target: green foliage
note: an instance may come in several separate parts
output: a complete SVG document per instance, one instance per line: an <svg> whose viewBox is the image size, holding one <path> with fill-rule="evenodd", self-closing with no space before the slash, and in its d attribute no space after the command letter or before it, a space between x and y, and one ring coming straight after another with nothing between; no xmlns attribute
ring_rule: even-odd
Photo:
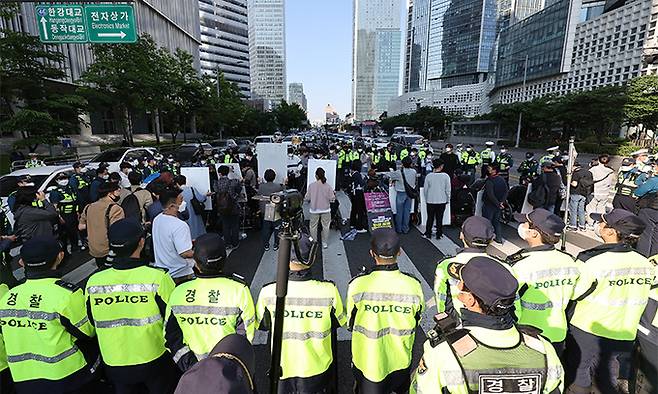
<svg viewBox="0 0 658 394"><path fill-rule="evenodd" d="M387 113L382 114L379 120L380 127L388 132L392 132L395 127L413 127L415 132L429 136L431 132L440 134L445 132L445 125L460 118L459 116L445 114L442 109L435 107L421 107L411 114L402 114L391 117L387 116Z"/></svg>
<svg viewBox="0 0 658 394"><path fill-rule="evenodd" d="M308 124L306 112L296 103L289 104L283 99L278 106L274 109L273 114L279 127L283 131L287 131L300 128Z"/></svg>
<svg viewBox="0 0 658 394"><path fill-rule="evenodd" d="M658 124L658 76L654 75L646 75L635 78L629 82L627 91L628 101L624 108L628 126L641 126L635 136L637 141L646 137L646 133L647 129L656 131Z"/></svg>

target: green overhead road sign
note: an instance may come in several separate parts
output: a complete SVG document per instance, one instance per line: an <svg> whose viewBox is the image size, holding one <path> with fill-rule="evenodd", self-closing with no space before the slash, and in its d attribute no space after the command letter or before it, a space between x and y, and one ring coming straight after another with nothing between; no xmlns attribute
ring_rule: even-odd
<svg viewBox="0 0 658 394"><path fill-rule="evenodd" d="M137 34L133 5L119 4L85 5L66 5L55 4L51 5L39 5L35 7L40 38L43 43L133 43L137 41Z"/></svg>
<svg viewBox="0 0 658 394"><path fill-rule="evenodd" d="M132 5L109 5L86 5L85 10L89 40L92 43L133 43L137 41L136 25L135 23L134 10Z"/></svg>
<svg viewBox="0 0 658 394"><path fill-rule="evenodd" d="M47 43L83 43L87 42L87 30L85 24L84 10L82 5L50 5L42 6L40 5L36 7L36 14L40 37L42 42Z"/></svg>

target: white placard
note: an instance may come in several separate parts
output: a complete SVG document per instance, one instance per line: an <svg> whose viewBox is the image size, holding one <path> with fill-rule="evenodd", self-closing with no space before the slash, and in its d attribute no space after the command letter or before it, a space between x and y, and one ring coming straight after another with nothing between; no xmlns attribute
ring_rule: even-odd
<svg viewBox="0 0 658 394"><path fill-rule="evenodd" d="M527 214L533 211L534 209L530 204L528 201L528 197L532 190L532 184L530 183L527 188L527 190L521 212L523 214Z"/></svg>
<svg viewBox="0 0 658 394"><path fill-rule="evenodd" d="M483 200L484 190L480 190L477 194L476 199L475 216L483 216L482 212L483 208Z"/></svg>
<svg viewBox="0 0 658 394"><path fill-rule="evenodd" d="M425 200L424 192L424 188L422 186L420 189L420 202L421 220L421 224L426 227L427 217L427 204ZM449 201L445 207L442 222L443 226L449 226L451 223L451 206Z"/></svg>
<svg viewBox="0 0 658 394"><path fill-rule="evenodd" d="M264 179L264 174L267 169L272 169L276 172L276 176L274 183L284 184L285 179L287 176L287 166L288 162L287 153L288 145L281 143L257 143L256 150L258 162L258 174L259 178Z"/></svg>
<svg viewBox="0 0 658 394"><path fill-rule="evenodd" d="M198 194L205 194L211 190L210 185L210 178L209 171L207 167L181 167L180 171L182 175L186 177L186 185L187 185L195 189ZM206 210L212 210L212 198L207 198L204 204Z"/></svg>
<svg viewBox="0 0 658 394"><path fill-rule="evenodd" d="M315 175L317 168L323 168L325 172L325 176L329 185L331 185L334 190L336 189L336 178L337 160L326 160L310 159L308 162L307 187L316 180Z"/></svg>

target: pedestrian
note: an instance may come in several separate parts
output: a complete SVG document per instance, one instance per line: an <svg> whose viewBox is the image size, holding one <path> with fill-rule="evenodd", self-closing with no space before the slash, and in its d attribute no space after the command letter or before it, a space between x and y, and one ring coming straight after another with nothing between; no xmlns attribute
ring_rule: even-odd
<svg viewBox="0 0 658 394"><path fill-rule="evenodd" d="M69 176L65 173L60 173L56 178L57 185L55 189L49 192L49 200L55 207L59 214L58 238L61 241L65 256L69 256L68 245L70 245L71 254L78 249L78 218L81 208L78 203L76 191L69 184Z"/></svg>
<svg viewBox="0 0 658 394"><path fill-rule="evenodd" d="M328 247L328 243L331 218L331 203L336 200L335 192L331 186L327 182L325 171L322 167L317 167L315 174L316 181L309 185L305 198L310 204L309 210L310 214L310 235L313 240L322 240L322 244L325 249ZM322 226L322 235L320 239L317 227L320 222Z"/></svg>
<svg viewBox="0 0 658 394"><path fill-rule="evenodd" d="M94 392L93 383L96 378L100 360L97 347L94 340L95 331L86 316L85 297L80 288L61 279L61 272L58 268L63 261L64 253L58 241L52 236L35 236L26 241L20 251L20 262L25 269L26 281L5 293L0 302L0 325L9 368L17 393L49 393Z"/></svg>
<svg viewBox="0 0 658 394"><path fill-rule="evenodd" d="M414 374L410 394L433 392L440 393L503 392L504 387L522 387L535 393L547 394L563 392L564 372L560 361L550 343L540 335L538 330L528 327L517 326L512 315L513 306L519 284L509 270L500 263L488 257L480 256L471 259L451 276L458 281L458 296L462 304L462 327L457 330L447 316L437 322L437 327L448 327L443 337L438 340L429 339L424 345L423 355Z"/></svg>
<svg viewBox="0 0 658 394"><path fill-rule="evenodd" d="M179 218L178 214L182 209L184 201L181 190L175 186L169 186L162 191L159 198L164 210L161 215L156 216L152 224L152 236L155 259L155 267L164 268L177 284L184 282L193 278L193 247L190 229L187 223Z"/></svg>
<svg viewBox="0 0 658 394"><path fill-rule="evenodd" d="M439 159L441 159L444 164L444 172L452 178L456 169L460 167L459 157L454 153L454 149L453 145L449 143L445 147L442 153L440 154Z"/></svg>
<svg viewBox="0 0 658 394"><path fill-rule="evenodd" d="M341 297L335 283L316 279L312 273L311 251L314 242L304 233L299 242L299 256L295 247L292 251L289 267L288 286L284 312L285 320L283 328L281 350L281 366L282 372L278 387L278 393L336 393L337 381L336 369L337 355L336 334L338 327L345 325L347 320ZM260 330L272 332L275 323L276 295L276 283L271 283L261 289L256 307Z"/></svg>
<svg viewBox="0 0 658 394"><path fill-rule="evenodd" d="M503 210L507 199L508 189L507 184L503 178L499 176L499 170L497 164L489 164L487 168L489 174L484 186L483 204L482 211L483 216L491 222L495 230L495 242L502 244L503 240L501 220Z"/></svg>
<svg viewBox="0 0 658 394"><path fill-rule="evenodd" d="M239 334L232 334L225 337L213 348L208 357L200 361L182 376L174 394L215 394L220 393L251 394L256 392L255 383L256 365L254 348L248 340Z"/></svg>
<svg viewBox="0 0 658 394"><path fill-rule="evenodd" d="M262 221L261 234L262 243L265 251L269 251L270 247L269 241L273 234L274 236L274 250L277 251L279 247L279 228L282 220L273 211L272 217L268 217L265 213L267 208L268 202L260 200L260 205L261 217ZM258 193L262 198L268 198L273 194L280 192L284 190L284 186L274 182L276 175L275 171L271 169L267 169L264 174L265 182L260 184L258 189Z"/></svg>
<svg viewBox="0 0 658 394"><path fill-rule="evenodd" d="M45 195L42 191L38 191L33 187L25 187L18 190L15 201L14 210L14 233L17 237L19 241L24 242L34 237L43 236L55 236L55 226L59 220L59 215L55 207L47 200Z"/></svg>
<svg viewBox="0 0 658 394"><path fill-rule="evenodd" d="M641 176L637 180L639 186L634 192L634 196L639 198L637 205L639 209L638 216L645 222L646 227L637 244L637 250L645 256L650 257L658 254L658 160L654 159L652 162L652 172L650 178L647 173Z"/></svg>
<svg viewBox="0 0 658 394"><path fill-rule="evenodd" d="M237 179L230 179L228 177L230 170L229 166L223 165L218 168L217 195L218 214L222 227L222 234L225 240L228 249L236 249L239 243L240 217L240 209L238 201L242 191L242 187Z"/></svg>
<svg viewBox="0 0 658 394"><path fill-rule="evenodd" d="M655 275L655 267L643 256L633 249L646 226L642 220L631 212L621 209L613 209L609 214L593 215L598 224L595 232L605 243L578 254L577 260L580 265L580 275L572 298L575 302L567 340L567 386L573 382L572 390L576 393L588 393L594 382L602 394L628 392L628 380L630 376L630 357L641 316L646 306ZM618 372L614 366L620 359Z"/></svg>
<svg viewBox="0 0 658 394"><path fill-rule="evenodd" d="M567 330L567 322L566 309L571 298L579 276L579 266L570 255L554 247L560 240L565 228L565 223L560 217L542 208L538 208L527 214L515 214L514 218L519 223L518 232L521 239L528 244L528 248L522 249L507 258L507 263L512 266L513 272L519 283L519 299L515 311L518 324L527 325L541 329L542 335L552 343L559 357L564 353Z"/></svg>
<svg viewBox="0 0 658 394"><path fill-rule="evenodd" d="M543 208L551 212L555 211L557 201L560 193L561 181L560 176L553 170L553 161L545 161L541 163L541 172L532 182L531 187L532 189L528 196L528 203L534 208Z"/></svg>
<svg viewBox="0 0 658 394"><path fill-rule="evenodd" d="M90 185L89 196L89 202L91 203L95 202L100 198L99 191L100 185L109 180L109 165L106 163L100 163L98 169L97 167L96 176L92 181Z"/></svg>
<svg viewBox="0 0 658 394"><path fill-rule="evenodd" d="M110 182L105 182L99 186L98 194L99 200L86 206L80 217L79 224L79 231L87 230L89 253L94 258L98 268L103 269L108 268L112 262L107 259L109 252L109 242L107 236L109 227L114 223L125 217L123 209L116 203L119 199L119 194L120 190L118 184Z"/></svg>
<svg viewBox="0 0 658 394"><path fill-rule="evenodd" d="M581 166L579 162L576 161L573 166L573 172L570 185L569 210L569 225L568 230L575 231L586 231L586 212L585 207L587 203L587 198L591 193L593 185L593 175L589 170Z"/></svg>
<svg viewBox="0 0 658 394"><path fill-rule="evenodd" d="M424 237L430 239L435 219L436 221L436 239L440 239L443 235L443 218L446 205L451 200L451 180L449 175L443 172L444 164L440 158L433 161L433 172L427 175L424 182L424 196L427 206L427 216Z"/></svg>
<svg viewBox="0 0 658 394"><path fill-rule="evenodd" d="M398 171L393 171L388 174L390 179L393 183L396 194L396 202L395 229L398 234L407 234L410 230L410 214L412 201L414 196L409 194L411 191L412 195L416 190L416 186L417 174L415 170L411 168L411 158L405 158L402 162L402 168Z"/></svg>
<svg viewBox="0 0 658 394"><path fill-rule="evenodd" d="M183 175L179 175L175 177L175 182L181 189L183 200L189 213L189 218L185 221L190 229L191 237L193 241L206 233L205 223L202 214L204 212L196 212L194 208L195 204L193 201L195 200L204 207L206 200L211 194L209 190L203 191L204 190L199 191L186 184L187 178Z"/></svg>
<svg viewBox="0 0 658 394"><path fill-rule="evenodd" d="M370 255L375 261L375 265L352 280L348 287L346 313L350 316L348 327L352 332L352 362L356 393L380 393L405 392L409 387L412 351L416 331L424 308L422 287L418 279L399 270L397 259L401 253L400 238L392 229L376 229L371 234Z"/></svg>
<svg viewBox="0 0 658 394"><path fill-rule="evenodd" d="M122 161L119 166L120 170L119 174L120 176L120 186L125 189L129 188L131 184L130 183L128 177L129 173L133 171L133 166L130 162Z"/></svg>
<svg viewBox="0 0 658 394"><path fill-rule="evenodd" d="M150 191L142 188L142 178L140 173L136 171L133 171L128 174L129 181L131 185L128 191L130 194L126 196L121 204L126 217L131 217L143 224L150 223L147 214L147 208L153 204L153 197ZM129 208L130 205L133 208Z"/></svg>
<svg viewBox="0 0 658 394"><path fill-rule="evenodd" d="M591 214L595 213L599 214L606 213L606 209L610 196L611 191L615 183L615 172L609 165L610 159L608 155L604 154L598 157L598 164L591 167L589 170L592 175L593 187L592 199L588 204L586 208L588 215L588 219ZM595 224L590 221L591 227L593 230Z"/></svg>
<svg viewBox="0 0 658 394"><path fill-rule="evenodd" d="M463 306L458 297L460 292L457 287L458 281L450 274L459 270L461 266L465 264L474 257L483 256L490 257L497 261L496 258L487 254L487 248L491 243L495 236L494 229L490 221L482 217L476 216L471 216L464 221L461 228L460 239L465 247L454 256L448 256L438 263L435 271L434 288L435 299L438 313L446 313L454 319L458 320Z"/></svg>
<svg viewBox="0 0 658 394"><path fill-rule="evenodd" d="M356 229L357 233L367 233L368 221L365 203L364 190L366 183L361 173L362 164L358 158L350 162L351 171L348 179L349 183L347 188L351 203L350 220L350 224L351 228Z"/></svg>
<svg viewBox="0 0 658 394"><path fill-rule="evenodd" d="M172 360L172 355L165 349L164 332L165 309L175 285L170 276L163 270L149 266L148 262L140 258L145 244L144 231L140 223L133 219L122 219L111 225L108 234L113 260L112 267L94 274L88 279L85 292L89 320L95 326L103 362L105 374L114 387L117 394L133 393L136 388L145 386L150 394L166 394L173 393L180 375Z"/></svg>
<svg viewBox="0 0 658 394"><path fill-rule="evenodd" d="M180 285L175 288L169 299L165 321L165 339L167 348L173 356L173 360L184 373L199 361L207 357L218 342L228 335L236 333L245 336L249 340L253 340L256 324L254 304L248 286L236 277L227 276L224 272L226 260L226 250L224 241L218 234L211 233L200 236L196 241L194 247L194 255L196 278Z"/></svg>

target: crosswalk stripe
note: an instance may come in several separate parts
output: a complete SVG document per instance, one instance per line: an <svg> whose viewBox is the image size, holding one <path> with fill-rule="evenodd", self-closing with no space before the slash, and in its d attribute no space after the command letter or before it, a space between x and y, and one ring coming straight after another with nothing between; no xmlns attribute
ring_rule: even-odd
<svg viewBox="0 0 658 394"><path fill-rule="evenodd" d="M340 234L338 231L330 230L328 242L328 248L323 250L323 275L325 279L333 281L336 285L343 300L346 300L348 284L351 279L350 270L344 245L340 238ZM337 340L342 341L351 340L351 333L342 326L337 333Z"/></svg>
<svg viewBox="0 0 658 394"><path fill-rule="evenodd" d="M421 274L405 252L401 249L401 254L398 258L397 262L401 271L411 274L417 278L420 281L423 292L423 296L425 301L425 308L422 315L420 324L422 329L426 333L433 327L433 317L436 313L435 305L430 301L434 299L434 294L432 288Z"/></svg>
<svg viewBox="0 0 658 394"><path fill-rule="evenodd" d="M336 196L338 201L339 201L339 210L343 219L349 219L350 215L351 207L351 202L349 198L345 192L341 190L336 192Z"/></svg>
<svg viewBox="0 0 658 394"><path fill-rule="evenodd" d="M260 291L264 285L273 281L276 279L277 257L278 252L271 250L264 252L250 286L250 290L255 304L256 303ZM267 342L268 334L263 331L257 330L254 339L253 344L256 345L266 344Z"/></svg>

